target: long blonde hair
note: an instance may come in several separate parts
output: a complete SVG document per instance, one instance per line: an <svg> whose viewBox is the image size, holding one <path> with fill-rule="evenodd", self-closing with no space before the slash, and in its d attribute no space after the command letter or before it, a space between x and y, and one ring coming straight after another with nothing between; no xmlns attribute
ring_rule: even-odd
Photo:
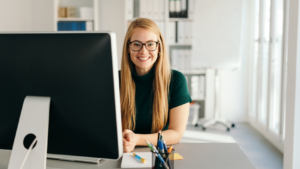
<svg viewBox="0 0 300 169"><path fill-rule="evenodd" d="M121 66L121 87L120 91L121 101L122 125L123 130L128 129L134 131L136 122L135 96L136 88L135 83L132 77L132 71L134 71L135 67L128 53L129 42L135 28L140 27L149 30L153 32L157 35L159 43L159 55L156 61L153 66L155 70L155 77L153 83L154 99L153 97L152 120L152 126L151 133L157 132L162 129L166 125L168 116L168 108L169 110L168 101L169 87L171 76L171 72L169 58L167 54L166 48L165 41L158 27L152 20L144 18L138 18L130 24L127 31L124 42L123 46Z"/></svg>

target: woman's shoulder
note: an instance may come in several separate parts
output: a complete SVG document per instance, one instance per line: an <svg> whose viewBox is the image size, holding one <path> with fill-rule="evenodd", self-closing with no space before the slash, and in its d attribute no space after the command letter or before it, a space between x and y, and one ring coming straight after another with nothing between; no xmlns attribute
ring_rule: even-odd
<svg viewBox="0 0 300 169"><path fill-rule="evenodd" d="M182 81L182 80L186 81L186 78L184 74L177 70L175 70L171 69L171 81L179 81L177 80Z"/></svg>

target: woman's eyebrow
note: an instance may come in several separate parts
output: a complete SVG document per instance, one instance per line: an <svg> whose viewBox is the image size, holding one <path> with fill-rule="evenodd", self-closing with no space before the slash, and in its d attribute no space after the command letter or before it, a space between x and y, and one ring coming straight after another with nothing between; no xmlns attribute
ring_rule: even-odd
<svg viewBox="0 0 300 169"><path fill-rule="evenodd" d="M157 42L154 40L147 40L149 41L145 41L148 42ZM131 42L141 42L142 44L142 42L138 40L134 40Z"/></svg>

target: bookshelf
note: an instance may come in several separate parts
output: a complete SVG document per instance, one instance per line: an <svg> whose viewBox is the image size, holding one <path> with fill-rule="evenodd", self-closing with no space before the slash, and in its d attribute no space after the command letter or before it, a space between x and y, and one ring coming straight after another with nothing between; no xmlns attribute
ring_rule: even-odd
<svg viewBox="0 0 300 169"><path fill-rule="evenodd" d="M99 17L99 8L98 10L99 4L99 0L54 0L54 31L59 31L59 28L58 23L61 22L85 22L86 24L86 29L89 31L95 31L99 30ZM76 12L75 11L75 16L70 18L61 17L60 18L58 14L59 12L59 7L74 7ZM81 7L87 7L92 9L93 11L93 13L91 17L85 18L87 17L82 18L80 10Z"/></svg>

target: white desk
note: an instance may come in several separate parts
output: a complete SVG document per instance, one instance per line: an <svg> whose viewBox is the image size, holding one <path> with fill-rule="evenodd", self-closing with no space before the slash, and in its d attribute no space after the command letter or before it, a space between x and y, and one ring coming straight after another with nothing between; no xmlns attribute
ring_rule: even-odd
<svg viewBox="0 0 300 169"><path fill-rule="evenodd" d="M184 160L176 160L173 169L256 169L253 165L249 160L244 153L236 143L180 143L174 146L176 152L183 156ZM101 161L99 165L95 164L84 163L63 161L53 160L47 160L47 169L119 169L121 164L121 159L117 161L111 161L105 160ZM0 150L0 169L7 169L10 155L10 151L6 151ZM137 152L149 151L149 147L138 147L134 150Z"/></svg>

